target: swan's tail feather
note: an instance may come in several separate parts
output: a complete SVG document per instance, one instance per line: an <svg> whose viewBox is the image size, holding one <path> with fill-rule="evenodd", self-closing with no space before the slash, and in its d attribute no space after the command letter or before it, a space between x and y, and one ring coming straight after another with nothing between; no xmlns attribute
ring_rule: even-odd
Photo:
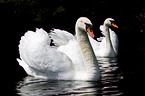
<svg viewBox="0 0 145 96"><path fill-rule="evenodd" d="M75 37L70 33L66 31L58 29L54 29L52 30L51 30L50 34L49 34L52 40L53 40L56 47L58 46L65 45L72 39Z"/></svg>
<svg viewBox="0 0 145 96"><path fill-rule="evenodd" d="M39 71L40 70L35 69L32 67L31 67L24 62L24 61L17 58L17 62L18 61L20 66L22 66L28 75L34 76L38 78L48 79L47 78L47 76Z"/></svg>
<svg viewBox="0 0 145 96"><path fill-rule="evenodd" d="M18 61L20 66L22 66L28 75L33 75L33 73L30 69L29 67L24 61L17 58L17 62Z"/></svg>

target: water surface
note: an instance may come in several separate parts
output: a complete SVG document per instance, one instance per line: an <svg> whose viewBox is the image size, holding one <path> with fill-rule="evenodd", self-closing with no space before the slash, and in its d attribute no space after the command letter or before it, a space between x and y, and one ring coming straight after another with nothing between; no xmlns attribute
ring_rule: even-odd
<svg viewBox="0 0 145 96"><path fill-rule="evenodd" d="M17 94L24 96L40 96L57 95L78 95L76 96L83 95L119 95L123 95L123 92L120 87L120 83L119 83L123 78L122 72L119 69L118 60L115 58L98 58L99 64L101 71L102 78L101 82L83 81L74 81L52 80L46 81L41 79L37 79L33 77L29 76L25 77L21 82L20 80L17 86Z"/></svg>

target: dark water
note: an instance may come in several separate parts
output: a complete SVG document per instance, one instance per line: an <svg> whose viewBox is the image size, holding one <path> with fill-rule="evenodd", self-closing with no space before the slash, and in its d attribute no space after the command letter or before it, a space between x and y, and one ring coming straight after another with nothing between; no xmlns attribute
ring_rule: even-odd
<svg viewBox="0 0 145 96"><path fill-rule="evenodd" d="M18 81L18 83L16 87L17 93L18 94L24 96L40 96L57 95L72 95L70 96L78 95L76 96L85 95L102 95L104 96L109 95L113 96L122 95L124 94L123 90L120 87L120 80L124 79L123 78L123 74L120 70L119 68L118 61L116 58L98 58L99 63L101 71L102 77L102 78L101 82L82 81L57 81L53 80L47 81L39 79L33 78L35 77L28 76L24 78L23 79L22 81Z"/></svg>

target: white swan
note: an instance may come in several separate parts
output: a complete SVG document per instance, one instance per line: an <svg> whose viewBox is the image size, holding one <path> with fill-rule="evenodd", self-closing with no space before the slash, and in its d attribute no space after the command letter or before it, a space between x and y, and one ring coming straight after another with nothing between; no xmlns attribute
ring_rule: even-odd
<svg viewBox="0 0 145 96"><path fill-rule="evenodd" d="M87 18L86 17L82 17L77 20L75 28L76 33L77 41L73 39L69 43L59 47L57 49L53 47L50 46L50 39L47 33L42 29L37 29L36 32L29 31L21 38L19 46L20 57L21 59L22 60L18 59L17 60L27 73L28 74L36 77L54 80L80 80L99 81L100 79L100 72L97 60L95 56L87 35L87 31L91 31L92 32L90 29L92 25L91 21Z"/></svg>
<svg viewBox="0 0 145 96"><path fill-rule="evenodd" d="M100 31L101 29L102 33L105 37L101 37L96 39L100 42L95 41L94 39L90 38L91 43L94 51L97 56L108 57L116 57L118 54L118 45L119 41L117 36L114 31L113 31L108 27L113 26L117 28L119 27L115 24L114 23L114 19L110 18L107 18L104 22L104 24L100 26Z"/></svg>
<svg viewBox="0 0 145 96"><path fill-rule="evenodd" d="M107 57L113 57L117 56L118 52L118 38L114 31L113 31L108 27L113 26L117 28L119 27L113 23L111 23L115 20L111 18L107 18L104 22L104 24L100 26L100 31L101 29L102 33L105 37L96 38L99 40L97 41L92 38L93 37L95 36L90 32L89 32L88 36L94 51L96 56ZM51 30L50 36L53 40L55 44L57 47L60 46L68 44L71 40L75 38L75 36L68 32L63 30L57 29L53 29L55 30Z"/></svg>

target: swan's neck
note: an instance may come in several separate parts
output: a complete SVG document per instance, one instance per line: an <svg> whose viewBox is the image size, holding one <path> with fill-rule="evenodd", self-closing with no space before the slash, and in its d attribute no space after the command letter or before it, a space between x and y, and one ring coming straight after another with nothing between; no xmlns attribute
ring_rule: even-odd
<svg viewBox="0 0 145 96"><path fill-rule="evenodd" d="M114 50L113 49L112 43L110 37L109 27L105 25L104 26L104 30L106 41L106 46L108 50ZM109 51L109 52L110 52L111 51Z"/></svg>
<svg viewBox="0 0 145 96"><path fill-rule="evenodd" d="M84 32L84 30L80 28L76 28L76 34L77 40L79 44L81 51L85 66L86 70L91 73L94 72L92 73L98 76L100 76L100 72L98 63L95 55L93 51L92 47L88 38L88 36L86 32Z"/></svg>

